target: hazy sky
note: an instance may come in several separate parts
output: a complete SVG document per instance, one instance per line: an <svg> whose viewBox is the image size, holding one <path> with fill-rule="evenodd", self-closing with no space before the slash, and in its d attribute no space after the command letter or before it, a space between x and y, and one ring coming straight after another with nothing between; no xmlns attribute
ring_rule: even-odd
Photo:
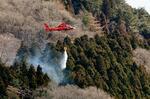
<svg viewBox="0 0 150 99"><path fill-rule="evenodd" d="M142 7L146 9L149 13L150 15L150 0L127 0L125 1L133 7L136 8L141 8Z"/></svg>

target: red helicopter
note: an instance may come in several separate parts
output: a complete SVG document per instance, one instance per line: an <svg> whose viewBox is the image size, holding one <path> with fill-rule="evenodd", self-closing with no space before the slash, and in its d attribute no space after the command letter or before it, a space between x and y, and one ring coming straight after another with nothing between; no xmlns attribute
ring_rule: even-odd
<svg viewBox="0 0 150 99"><path fill-rule="evenodd" d="M63 22L64 23L62 23L56 27L49 27L47 23L44 24L45 31L47 32L54 31L63 31L75 29L75 28L70 25Z"/></svg>

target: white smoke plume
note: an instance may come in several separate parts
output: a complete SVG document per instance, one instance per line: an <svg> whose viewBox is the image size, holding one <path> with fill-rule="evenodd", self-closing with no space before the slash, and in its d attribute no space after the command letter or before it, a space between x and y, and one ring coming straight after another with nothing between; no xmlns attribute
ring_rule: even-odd
<svg viewBox="0 0 150 99"><path fill-rule="evenodd" d="M39 64L42 68L43 72L48 74L48 75L52 80L58 84L62 82L64 78L63 70L67 67L66 66L68 56L66 50L66 48L63 53L57 52L52 51L54 50L47 50L44 54L44 55L38 53L33 57L29 57L27 61L29 64L33 64L36 68Z"/></svg>

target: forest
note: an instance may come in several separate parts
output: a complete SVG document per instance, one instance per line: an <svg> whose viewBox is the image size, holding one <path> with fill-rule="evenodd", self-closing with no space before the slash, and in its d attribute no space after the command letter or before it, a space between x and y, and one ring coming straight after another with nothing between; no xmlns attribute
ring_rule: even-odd
<svg viewBox="0 0 150 99"><path fill-rule="evenodd" d="M39 46L39 42L30 42L30 46L26 45L25 41L21 41L21 45L16 54L16 59L12 65L8 66L0 60L0 99L6 99L9 97L8 92L10 85L18 89L19 89L19 97L25 99L31 99L35 98L33 94L34 91L39 88L44 88L48 87L51 82L53 82L51 76L43 71L43 67L38 64L38 66L34 66L34 64L29 64L28 62L29 56L31 59L40 54L40 60L46 62L49 66L52 62L58 64L59 59L60 55L64 52L64 47L67 47L67 51L68 57L66 67L62 72L64 76L60 83L57 85L61 87L71 85L77 86L83 90L92 86L105 92L116 99L150 99L150 76L149 71L147 71L144 65L140 65L136 63L133 59L133 51L139 48L150 50L150 16L146 10L142 8L140 9L135 9L130 6L123 0L59 0L65 7L66 11L73 14L73 16L81 19L82 24L86 29L86 31L93 33L92 29L91 20L93 20L91 16L95 18L94 20L99 21L93 26L98 26L98 30L94 31L97 33L93 37L90 35L85 33L84 35L72 39L72 37L67 35L62 41L58 39L56 43L50 42L46 42L45 46L42 50ZM44 0L44 2L53 2L50 0ZM42 29L39 33L45 33ZM72 23L72 21L67 20L68 23ZM82 31L78 31L78 33L83 32L84 28Z"/></svg>

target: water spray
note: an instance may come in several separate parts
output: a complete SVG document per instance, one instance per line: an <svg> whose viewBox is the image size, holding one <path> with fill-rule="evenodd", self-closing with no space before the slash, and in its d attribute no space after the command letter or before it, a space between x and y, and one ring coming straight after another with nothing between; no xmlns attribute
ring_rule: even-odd
<svg viewBox="0 0 150 99"><path fill-rule="evenodd" d="M63 57L60 63L61 63L61 67L60 65L61 70L64 70L66 67L67 60L68 58L67 51L67 47L64 47L64 50Z"/></svg>

